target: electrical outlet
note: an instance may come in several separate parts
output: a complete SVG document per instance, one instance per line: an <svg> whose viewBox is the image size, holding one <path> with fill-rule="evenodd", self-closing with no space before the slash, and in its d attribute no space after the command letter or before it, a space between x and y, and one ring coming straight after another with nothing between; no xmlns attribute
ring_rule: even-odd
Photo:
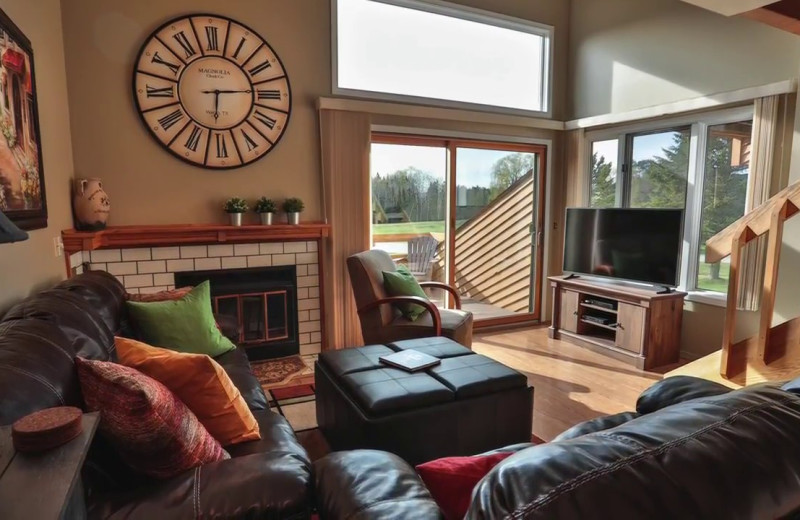
<svg viewBox="0 0 800 520"><path fill-rule="evenodd" d="M61 236L57 236L53 238L54 246L55 257L61 257L64 253L64 246L63 241Z"/></svg>

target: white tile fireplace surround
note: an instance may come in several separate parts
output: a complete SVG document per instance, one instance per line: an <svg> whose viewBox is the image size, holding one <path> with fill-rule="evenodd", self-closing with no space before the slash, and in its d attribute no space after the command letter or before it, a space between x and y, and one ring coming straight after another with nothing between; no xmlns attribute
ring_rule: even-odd
<svg viewBox="0 0 800 520"><path fill-rule="evenodd" d="M87 263L90 270L104 270L118 278L130 293L151 293L175 288L175 273L179 272L295 265L297 274L298 319L298 336L301 354L312 354L321 352L322 337L318 241L273 241L260 243L192 245L85 250L70 255L70 266L79 271Z"/></svg>

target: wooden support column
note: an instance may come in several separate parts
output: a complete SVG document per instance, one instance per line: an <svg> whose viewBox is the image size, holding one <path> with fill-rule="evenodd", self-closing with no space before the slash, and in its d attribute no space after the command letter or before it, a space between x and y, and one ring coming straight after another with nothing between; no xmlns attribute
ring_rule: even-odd
<svg viewBox="0 0 800 520"><path fill-rule="evenodd" d="M781 345L768 345L769 336L771 328L776 296L778 277L778 269L780 261L784 223L789 216L797 211L797 207L787 200L773 209L770 222L769 235L764 277L757 348L758 358L767 364L782 356L782 350Z"/></svg>
<svg viewBox="0 0 800 520"><path fill-rule="evenodd" d="M756 236L746 224L740 228L733 239L731 250L731 257L725 323L723 334L720 367L720 374L724 377L732 377L737 373L732 364L732 350L734 346L734 339L737 309L739 269L741 262L741 252L744 245Z"/></svg>

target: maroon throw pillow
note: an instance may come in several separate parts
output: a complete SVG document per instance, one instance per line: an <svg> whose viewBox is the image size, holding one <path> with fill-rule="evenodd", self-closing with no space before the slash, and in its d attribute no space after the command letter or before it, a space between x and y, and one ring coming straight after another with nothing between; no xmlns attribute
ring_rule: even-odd
<svg viewBox="0 0 800 520"><path fill-rule="evenodd" d="M420 476L447 520L460 520L464 518L470 505L472 491L479 481L501 461L514 454L514 451L487 455L482 455L467 457L447 457L428 462L417 466L416 470Z"/></svg>
<svg viewBox="0 0 800 520"><path fill-rule="evenodd" d="M203 426L192 412L169 390L161 383L131 368L114 363L76 358L76 362L80 384L88 410L100 412L99 430L117 450L125 463L138 472L157 478L168 478L200 465L229 458L228 454Z"/></svg>

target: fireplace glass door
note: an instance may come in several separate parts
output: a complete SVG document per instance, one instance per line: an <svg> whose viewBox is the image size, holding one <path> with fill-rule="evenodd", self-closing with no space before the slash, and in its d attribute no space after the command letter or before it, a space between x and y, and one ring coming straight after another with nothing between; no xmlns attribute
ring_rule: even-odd
<svg viewBox="0 0 800 520"><path fill-rule="evenodd" d="M242 294L219 296L214 298L215 310L218 314L234 317L240 325L240 335L239 342L244 345L274 341L286 339L289 335L288 324L288 293L285 289L276 291Z"/></svg>

